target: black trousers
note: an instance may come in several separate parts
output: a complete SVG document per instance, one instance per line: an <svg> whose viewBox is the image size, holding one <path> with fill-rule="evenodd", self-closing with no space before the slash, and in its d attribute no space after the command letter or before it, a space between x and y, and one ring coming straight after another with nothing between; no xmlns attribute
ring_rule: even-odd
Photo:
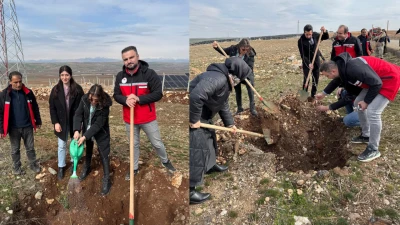
<svg viewBox="0 0 400 225"><path fill-rule="evenodd" d="M32 165L32 164L36 163L36 155L34 147L34 140L33 129L30 125L29 127L21 128L9 128L9 135L11 146L11 152L13 163L14 169L18 169L21 165L20 156L20 148L21 138L22 138L26 150L26 154L30 164Z"/></svg>
<svg viewBox="0 0 400 225"><path fill-rule="evenodd" d="M245 82L247 81L244 81L234 87L236 95L235 95L238 108L238 111L243 111L242 102L242 95L241 84L243 84L246 86L249 98L250 110L253 110L255 106L254 97L254 93L250 86ZM254 88L254 81L250 80L249 81Z"/></svg>
<svg viewBox="0 0 400 225"><path fill-rule="evenodd" d="M102 140L96 141L98 146L98 150L101 157L102 163L103 164L104 178L109 179L109 173L110 175L109 167L109 163L110 143L110 138L105 138ZM94 142L91 140L86 140L86 148L85 163L89 166L91 165L91 161L93 153Z"/></svg>
<svg viewBox="0 0 400 225"><path fill-rule="evenodd" d="M313 71L312 69L312 74L310 76L308 86L310 85L311 76L313 76L312 79L312 84L311 97L314 97L317 91L318 82L319 80L319 76L320 72L319 71L319 67L314 67ZM304 76L302 89L304 89L304 88L309 71L309 68L303 64L303 72Z"/></svg>

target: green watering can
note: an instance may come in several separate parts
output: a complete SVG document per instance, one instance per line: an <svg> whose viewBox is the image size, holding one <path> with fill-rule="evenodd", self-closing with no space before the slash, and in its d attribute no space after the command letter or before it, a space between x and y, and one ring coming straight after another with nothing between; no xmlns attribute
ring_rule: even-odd
<svg viewBox="0 0 400 225"><path fill-rule="evenodd" d="M82 155L84 150L84 144L82 144L79 146L78 147L78 142L74 139L73 139L70 144L70 154L73 159L74 166L73 169L73 173L71 177L72 178L78 178L77 174L76 176L76 171L78 162Z"/></svg>

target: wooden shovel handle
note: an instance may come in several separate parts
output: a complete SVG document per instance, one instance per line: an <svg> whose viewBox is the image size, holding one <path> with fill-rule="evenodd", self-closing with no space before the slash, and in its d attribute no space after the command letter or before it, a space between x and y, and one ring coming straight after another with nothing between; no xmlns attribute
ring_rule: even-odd
<svg viewBox="0 0 400 225"><path fill-rule="evenodd" d="M131 107L130 110L130 192L129 211L129 219L130 221L134 221L134 107Z"/></svg>
<svg viewBox="0 0 400 225"><path fill-rule="evenodd" d="M230 58L229 57L224 50L225 49L222 49L220 45L219 45L217 41L217 46L222 53L223 53L226 58Z"/></svg>
<svg viewBox="0 0 400 225"><path fill-rule="evenodd" d="M312 61L312 64L313 66L316 58L317 52L318 54L319 44L320 44L323 33L322 31L319 36L318 42L316 47ZM312 72L312 69L310 69L305 83L305 87L309 88L308 87L308 83L310 76Z"/></svg>
<svg viewBox="0 0 400 225"><path fill-rule="evenodd" d="M200 123L200 126L205 128L209 128L218 130L222 130L227 131L234 132L234 129L220 126L213 125L204 123ZM264 137L264 135L262 134L252 132L248 131L242 130L237 129L236 132L241 133L242 133L254 136L260 137Z"/></svg>

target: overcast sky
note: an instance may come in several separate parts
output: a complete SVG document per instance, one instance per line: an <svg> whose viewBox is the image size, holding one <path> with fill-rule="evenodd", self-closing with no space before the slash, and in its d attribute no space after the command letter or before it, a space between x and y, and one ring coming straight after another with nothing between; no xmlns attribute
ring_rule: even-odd
<svg viewBox="0 0 400 225"><path fill-rule="evenodd" d="M344 24L348 26L351 31L358 31L364 28L371 28L372 24L386 29L387 20L389 20L389 30L396 30L400 28L400 4L399 0L365 0L361 1L339 0L321 0L317 1L305 0L250 0L246 1L240 0L207 0L197 1L191 0L190 9L190 38L234 37L247 37L297 33L297 22L299 19L300 31L308 23L313 24L314 30L318 30L323 25L329 30L336 31L340 24Z"/></svg>
<svg viewBox="0 0 400 225"><path fill-rule="evenodd" d="M121 59L121 51L125 46L134 45L138 48L140 58L179 58L188 59L189 39L189 0L154 0L150 1L146 0L123 1L119 0L71 0L67 1L55 0L15 0L25 60L52 59L71 59L91 57L103 57L117 59Z"/></svg>

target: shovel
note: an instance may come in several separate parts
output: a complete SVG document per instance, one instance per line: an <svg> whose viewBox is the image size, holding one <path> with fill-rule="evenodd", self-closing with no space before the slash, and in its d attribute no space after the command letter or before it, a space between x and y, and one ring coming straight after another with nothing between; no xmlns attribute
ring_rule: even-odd
<svg viewBox="0 0 400 225"><path fill-rule="evenodd" d="M82 155L84 150L84 145L82 144L78 146L77 140L73 139L70 144L70 154L73 159L73 173L71 177L72 178L78 178L77 174L76 176L76 171L78 162Z"/></svg>
<svg viewBox="0 0 400 225"><path fill-rule="evenodd" d="M130 110L130 192L129 211L129 225L134 225L134 107L131 107Z"/></svg>
<svg viewBox="0 0 400 225"><path fill-rule="evenodd" d="M277 113L278 111L278 107L273 103L269 101L264 101L264 99L262 97L251 84L246 78L245 80L248 86L252 89L259 99L263 104L263 105L267 107L269 109L263 109L266 110L268 112L273 113ZM224 55L226 58L230 58L229 57L226 53L220 46L217 42L217 45L219 49Z"/></svg>
<svg viewBox="0 0 400 225"><path fill-rule="evenodd" d="M269 129L264 129L263 127L263 134L252 132L251 131L241 130L237 129L236 132L245 134L258 137L263 137L269 145L273 144L274 142L272 138L271 139L271 134ZM213 125L204 123L200 123L200 125L201 127L213 129L234 132L234 129L220 126Z"/></svg>
<svg viewBox="0 0 400 225"><path fill-rule="evenodd" d="M309 96L308 89L308 83L310 79L310 75L312 74L312 69L310 69L304 86L303 89L298 92L299 97L300 101L305 101L307 100ZM312 64L313 66L316 58L317 52L318 54L319 45L321 41L322 35L322 33L320 33L318 41L314 54L312 61ZM311 85L312 83L312 78L311 80ZM310 90L311 91L312 87Z"/></svg>

